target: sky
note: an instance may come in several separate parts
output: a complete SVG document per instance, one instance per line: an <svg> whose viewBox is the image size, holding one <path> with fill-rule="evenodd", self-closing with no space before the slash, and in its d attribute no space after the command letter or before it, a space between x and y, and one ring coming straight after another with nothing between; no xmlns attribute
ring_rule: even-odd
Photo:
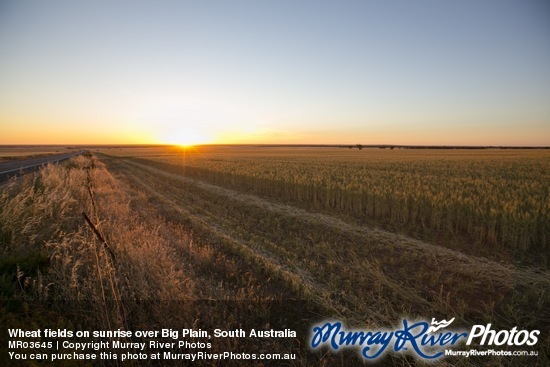
<svg viewBox="0 0 550 367"><path fill-rule="evenodd" d="M215 1L140 1L0 0L0 144L195 144L199 143L272 144L389 144L432 145L550 145L550 2L543 0L452 0L274 1L251 0Z"/></svg>

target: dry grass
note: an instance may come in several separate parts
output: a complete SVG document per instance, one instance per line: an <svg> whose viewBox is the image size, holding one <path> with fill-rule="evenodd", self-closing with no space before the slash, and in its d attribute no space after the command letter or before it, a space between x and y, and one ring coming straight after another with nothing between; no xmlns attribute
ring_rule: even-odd
<svg viewBox="0 0 550 367"><path fill-rule="evenodd" d="M3 262L6 266L1 312L7 324L20 327L30 318L44 328L54 322L70 329L107 330L123 329L136 330L157 330L161 328L230 329L275 325L282 320L273 311L271 288L262 286L264 282L234 258L207 243L201 244L194 242L191 235L179 225L168 222L152 210L143 194L127 185L114 179L101 163L89 156L73 158L67 165L49 165L36 176L26 176L18 181L12 181L0 196L0 212ZM310 357L296 341L265 340L260 345L253 340L226 339L214 342L211 352L236 350L293 352L299 355L296 363L303 364ZM107 243L109 252L83 219L81 212L86 212ZM38 269L32 259L37 254L41 260ZM57 315L51 318L52 306ZM211 365L209 360L197 364ZM29 315L29 306L36 310Z"/></svg>

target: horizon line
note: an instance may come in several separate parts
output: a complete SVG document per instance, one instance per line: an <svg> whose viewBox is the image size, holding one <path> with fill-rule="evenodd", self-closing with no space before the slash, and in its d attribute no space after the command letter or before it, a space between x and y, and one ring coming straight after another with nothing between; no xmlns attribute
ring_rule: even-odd
<svg viewBox="0 0 550 367"><path fill-rule="evenodd" d="M335 148L347 148L351 149L356 148L360 149L367 148L414 149L550 149L550 145L449 145L425 144L363 144L359 143L351 144L290 144L264 143L206 143L204 144L191 144L187 147L214 147L219 146L266 147L302 147ZM0 144L0 147L36 147L40 146L51 147L65 147L69 149L73 147L169 147L180 147L185 148L185 145L160 143L123 143L119 144L115 143L103 144L84 143L76 144L66 143L38 144L34 143L28 144Z"/></svg>

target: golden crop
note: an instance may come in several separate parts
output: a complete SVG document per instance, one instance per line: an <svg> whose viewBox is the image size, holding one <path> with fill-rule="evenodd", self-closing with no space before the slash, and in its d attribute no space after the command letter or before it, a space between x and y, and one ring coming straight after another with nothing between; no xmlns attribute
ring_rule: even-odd
<svg viewBox="0 0 550 367"><path fill-rule="evenodd" d="M399 228L458 237L477 244L499 245L518 250L548 248L550 201L549 193L550 171L550 152L522 150L390 150L366 149L362 151L333 148L286 149L280 148L244 148L237 149L210 148L206 151L186 152L174 151L147 157L156 161L176 165L188 175L208 180L218 184L270 196L319 209L347 213L357 218Z"/></svg>

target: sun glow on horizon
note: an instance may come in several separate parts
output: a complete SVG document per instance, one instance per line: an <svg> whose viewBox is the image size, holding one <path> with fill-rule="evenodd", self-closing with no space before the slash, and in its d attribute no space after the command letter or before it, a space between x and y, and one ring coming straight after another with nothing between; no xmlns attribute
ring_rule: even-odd
<svg viewBox="0 0 550 367"><path fill-rule="evenodd" d="M169 134L165 134L160 140L166 144L174 145L186 148L198 145L212 143L213 139L205 134L200 132L193 129L184 129L180 128L175 131Z"/></svg>

